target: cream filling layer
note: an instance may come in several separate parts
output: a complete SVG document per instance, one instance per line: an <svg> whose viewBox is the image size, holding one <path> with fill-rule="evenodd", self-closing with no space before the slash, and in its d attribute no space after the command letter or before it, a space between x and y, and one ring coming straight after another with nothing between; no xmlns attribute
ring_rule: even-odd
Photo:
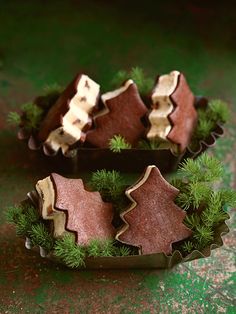
<svg viewBox="0 0 236 314"><path fill-rule="evenodd" d="M158 138L164 141L168 141L167 137L172 127L168 119L168 115L173 111L174 107L172 102L170 96L176 89L180 72L176 71L173 71L169 74L160 76L160 77L151 97L152 98L153 108L150 113L148 118L150 122L151 126L147 136L148 139L154 139Z"/></svg>
<svg viewBox="0 0 236 314"><path fill-rule="evenodd" d="M52 131L45 142L52 150L57 151L61 148L64 154L68 149L72 145L80 139L82 135L82 130L86 125L89 121L89 114L96 105L100 89L100 86L86 75L82 75L79 80L76 88L77 92L71 100L69 104L69 109L62 119L62 126Z"/></svg>
<svg viewBox="0 0 236 314"><path fill-rule="evenodd" d="M66 216L64 212L56 210L54 207L55 199L55 193L52 181L51 180L50 176L49 176L42 180L39 180L36 185L36 189L38 193L41 198L42 210L41 208L42 212L41 214L43 219L48 220L53 220L54 226L54 237L58 237L62 236L65 232Z"/></svg>

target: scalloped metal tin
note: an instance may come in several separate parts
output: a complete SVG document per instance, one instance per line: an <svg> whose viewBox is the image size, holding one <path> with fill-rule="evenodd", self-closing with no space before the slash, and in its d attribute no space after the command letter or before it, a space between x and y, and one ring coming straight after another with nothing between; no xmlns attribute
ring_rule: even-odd
<svg viewBox="0 0 236 314"><path fill-rule="evenodd" d="M159 253L146 255L137 255L121 257L89 257L85 259L85 266L78 269L168 269L173 267L178 264L183 263L202 258L210 257L212 250L221 247L223 244L222 236L228 233L229 229L226 223L221 223L215 230L214 239L214 243L208 246L201 251L195 250L189 254L185 256L182 255L180 251L176 250L170 255L167 255L163 253ZM55 262L56 263L63 263L52 253L48 253L41 247L32 247L31 242L27 237L25 240L25 247L39 253L41 257L46 258ZM33 191L27 194L28 198L20 203L31 201L30 202L36 207L38 203L37 199L36 192Z"/></svg>
<svg viewBox="0 0 236 314"><path fill-rule="evenodd" d="M192 151L189 146L182 155L174 155L169 149L157 150L131 149L125 149L120 153L116 153L112 152L108 149L89 148L81 147L74 145L70 151L64 156L60 150L57 154L49 149L47 145L37 141L35 136L26 132L23 128L20 128L18 132L18 139L27 141L28 146L30 150L42 150L43 154L53 158L59 167L60 161L64 167L65 163L69 163L69 158L74 159L73 163L77 165L72 167L78 171L86 169L91 171L105 168L109 170L118 170L130 172L141 171L149 164L154 164L159 168L161 172L166 173L171 172L176 170L179 162L187 158L195 158L209 148L215 145L217 138L222 137L224 133L222 125L218 124L207 139L200 141L197 149ZM195 96L195 107L205 107L208 103L208 99L200 96Z"/></svg>

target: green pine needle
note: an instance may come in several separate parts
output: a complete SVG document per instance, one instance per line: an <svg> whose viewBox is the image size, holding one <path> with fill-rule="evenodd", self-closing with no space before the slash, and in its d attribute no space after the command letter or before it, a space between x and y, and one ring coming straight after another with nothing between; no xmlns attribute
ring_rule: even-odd
<svg viewBox="0 0 236 314"><path fill-rule="evenodd" d="M150 140L140 140L138 144L138 148L141 149L150 150L154 150L159 149L159 148L161 144L163 142L158 139L152 139Z"/></svg>
<svg viewBox="0 0 236 314"><path fill-rule="evenodd" d="M113 171L108 171L104 169L97 171L93 173L90 181L90 186L95 190L99 191L101 194L104 200L110 202L114 201L116 202L118 198L123 198L124 190L124 181L121 175L118 171L112 170Z"/></svg>
<svg viewBox="0 0 236 314"><path fill-rule="evenodd" d="M210 197L211 193L211 190L209 186L204 182L192 182L188 185L189 195L192 201L192 206L195 208L199 208L199 206L203 203L208 201Z"/></svg>
<svg viewBox="0 0 236 314"><path fill-rule="evenodd" d="M42 119L43 111L44 110L35 104L31 103L27 103L23 105L22 106L21 108L23 112L24 126L24 128L30 131L38 129L41 121Z"/></svg>
<svg viewBox="0 0 236 314"><path fill-rule="evenodd" d="M120 153L123 149L129 149L131 148L131 144L128 143L125 138L124 138L120 135L116 135L110 140L109 145L110 150L116 153Z"/></svg>
<svg viewBox="0 0 236 314"><path fill-rule="evenodd" d="M85 260L84 262L86 252L84 247L80 246L79 246L75 243L74 236L71 234L65 234L62 239L57 240L55 244L54 249L55 256L56 256L64 262L68 267L75 268L79 268L85 266Z"/></svg>
<svg viewBox="0 0 236 314"><path fill-rule="evenodd" d="M116 73L116 74L113 78L111 84L112 82L112 86L116 87L122 84L128 79L129 79L129 73L127 71L121 70Z"/></svg>
<svg viewBox="0 0 236 314"><path fill-rule="evenodd" d="M60 94L63 90L63 89L59 84L55 83L52 84L48 85L47 84L44 88L44 95L47 96L53 94Z"/></svg>
<svg viewBox="0 0 236 314"><path fill-rule="evenodd" d="M7 117L7 122L12 125L17 126L19 126L21 122L21 116L16 112L9 112L8 116Z"/></svg>
<svg viewBox="0 0 236 314"><path fill-rule="evenodd" d="M16 226L16 232L17 236L23 237L27 237L29 235L29 231L30 231L32 225L31 224L28 220L26 216L26 215L23 214L19 216L18 219Z"/></svg>
<svg viewBox="0 0 236 314"><path fill-rule="evenodd" d="M188 240L187 242L186 240L186 242L182 244L181 249L186 253L190 253L194 250L195 246L194 248L194 244L193 242Z"/></svg>
<svg viewBox="0 0 236 314"><path fill-rule="evenodd" d="M229 120L230 116L230 112L227 103L221 100L211 100L206 108L202 108L202 107L197 108L198 116L198 122L196 127L192 136L191 142L189 146L191 150L197 150L199 147L199 143L201 140L205 140L210 136L212 131L216 128L218 123L225 123Z"/></svg>
<svg viewBox="0 0 236 314"><path fill-rule="evenodd" d="M227 103L221 100L217 99L213 100L212 99L209 103L210 115L212 120L216 122L225 123L229 120L230 116L230 112Z"/></svg>
<svg viewBox="0 0 236 314"><path fill-rule="evenodd" d="M143 70L142 69L138 67L135 67L131 69L130 74L131 79L137 84L140 94L144 96L151 92L151 91L153 84L153 80L149 78L146 77Z"/></svg>
<svg viewBox="0 0 236 314"><path fill-rule="evenodd" d="M192 213L194 214L188 215L186 216L184 222L186 226L192 230L196 229L200 224L200 218L198 214L196 213Z"/></svg>
<svg viewBox="0 0 236 314"><path fill-rule="evenodd" d="M130 248L126 246L120 246L122 247L117 247L116 250L116 256L127 256L132 255L132 252Z"/></svg>
<svg viewBox="0 0 236 314"><path fill-rule="evenodd" d="M21 206L12 206L8 208L6 212L6 219L8 223L15 224L18 222L20 214L21 215L22 215L23 209Z"/></svg>
<svg viewBox="0 0 236 314"><path fill-rule="evenodd" d="M218 192L221 194L222 204L225 205L226 205L233 208L236 207L236 191L224 189L222 189L222 190Z"/></svg>
<svg viewBox="0 0 236 314"><path fill-rule="evenodd" d="M180 164L180 167L178 171L179 175L186 179L190 182L200 181L207 182L212 182L217 180L221 178L223 174L223 168L220 162L215 158L204 153L202 155L195 160L189 158Z"/></svg>
<svg viewBox="0 0 236 314"><path fill-rule="evenodd" d="M214 233L212 229L209 227L204 225L200 225L196 227L196 230L193 236L193 238L197 241L198 245L197 244L198 249L203 248L210 244L212 241L214 237L213 238Z"/></svg>
<svg viewBox="0 0 236 314"><path fill-rule="evenodd" d="M212 130L214 130L215 126L215 124L214 122L206 118L204 119L200 119L196 129L195 131L195 135L198 140L203 140L208 138Z"/></svg>
<svg viewBox="0 0 236 314"><path fill-rule="evenodd" d="M29 231L30 238L32 242L33 245L37 245L42 247L48 251L51 251L53 248L54 244L54 240L52 236L48 231L46 227L43 223L40 223L33 225L30 232Z"/></svg>
<svg viewBox="0 0 236 314"><path fill-rule="evenodd" d="M184 210L188 210L191 207L192 203L192 198L186 193L179 193L176 199L175 198L175 203L179 206Z"/></svg>
<svg viewBox="0 0 236 314"><path fill-rule="evenodd" d="M92 240L91 240L87 248L88 254L88 256L98 257L105 256L114 256L115 249L114 245L114 241L109 239L105 240L94 239Z"/></svg>
<svg viewBox="0 0 236 314"><path fill-rule="evenodd" d="M122 70L117 72L117 73L112 80L112 85L114 86L118 86L122 84L125 81L129 79L132 79L136 84L138 88L141 95L146 97L151 90L153 85L153 80L145 76L144 72L141 68L137 67L133 67L130 72L124 71Z"/></svg>

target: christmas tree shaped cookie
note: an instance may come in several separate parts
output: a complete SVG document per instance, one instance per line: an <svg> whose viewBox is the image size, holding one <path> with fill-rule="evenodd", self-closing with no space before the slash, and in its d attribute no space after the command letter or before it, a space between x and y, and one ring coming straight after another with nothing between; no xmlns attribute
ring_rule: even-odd
<svg viewBox="0 0 236 314"><path fill-rule="evenodd" d="M160 76L157 81L156 85L153 90L151 97L152 101L152 108L148 117L150 124L150 128L147 134L147 138L151 140L156 139L163 141L163 147L170 148L175 152L183 152L190 142L192 134L197 122L197 113L194 107L194 102L195 98L188 85L183 74L177 71L173 71L169 74Z"/></svg>
<svg viewBox="0 0 236 314"><path fill-rule="evenodd" d="M92 192L85 190L82 179L69 179L54 173L50 175L50 177L38 182L36 188L41 198L42 217L45 219L52 219L54 224L54 236L61 236L66 230L75 234L76 238L76 242L80 245L88 245L91 240L96 239L102 240L114 238L115 230L112 225L113 213L112 204L103 202L103 201L99 192Z"/></svg>
<svg viewBox="0 0 236 314"><path fill-rule="evenodd" d="M97 147L102 148L108 147L110 139L115 135L120 135L125 138L126 141L132 145L135 145L145 132L145 128L140 119L147 113L147 109L140 97L136 84L131 80L127 80L122 87L114 91L102 95L102 100L106 108L95 117L95 128L88 132L86 139L89 143Z"/></svg>
<svg viewBox="0 0 236 314"><path fill-rule="evenodd" d="M171 96L171 99L173 103L175 108L173 112L169 116L170 121L173 126L168 135L168 139L172 142L178 144L182 153L189 144L191 140L192 135L197 122L197 112L195 109L194 104L195 98L189 87L183 74L180 73L177 87Z"/></svg>
<svg viewBox="0 0 236 314"><path fill-rule="evenodd" d="M77 76L67 87L56 102L51 108L42 122L38 136L39 141L44 142L44 149L45 153L56 153L61 148L64 155L68 150L68 149L78 141L85 141L85 132L90 128L92 124L90 115L96 106L97 104L99 94L100 86L86 75L82 74Z"/></svg>
<svg viewBox="0 0 236 314"><path fill-rule="evenodd" d="M116 239L127 244L139 247L141 254L164 253L169 255L172 251L172 243L179 241L191 236L191 230L186 227L183 223L186 213L174 203L174 201L179 192L176 188L171 185L161 176L160 172L156 166L148 166L142 178L134 185L126 190L126 195L132 202L131 207L120 215L125 224L117 234Z"/></svg>

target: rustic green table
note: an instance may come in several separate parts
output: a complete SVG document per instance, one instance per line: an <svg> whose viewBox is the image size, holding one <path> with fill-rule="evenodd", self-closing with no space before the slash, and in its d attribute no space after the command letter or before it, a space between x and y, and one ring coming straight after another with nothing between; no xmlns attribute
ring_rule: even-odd
<svg viewBox="0 0 236 314"><path fill-rule="evenodd" d="M41 258L37 254L26 250L21 240L16 238L14 229L4 221L6 207L23 199L38 179L48 175L50 167L42 156L29 152L25 145L16 140L15 130L6 124L6 115L10 110L18 109L19 105L30 100L41 92L44 86L55 82L64 85L81 69L89 74L102 85L105 91L114 72L120 69L138 65L142 67L151 75L177 69L185 73L193 91L197 94L226 99L231 104L232 118L228 125L225 137L217 142L217 146L212 151L225 165L224 185L235 187L236 164L235 159L236 144L235 140L236 130L234 126L236 121L236 77L235 10L233 5L218 4L214 1L183 1L163 3L156 1L76 1L15 1L0 1L0 206L0 313L166 313L236 313L235 284L236 215L234 210L231 211L230 232L224 239L225 245L212 253L210 258L187 263L166 271L153 270L119 271L81 271L69 270Z"/></svg>

